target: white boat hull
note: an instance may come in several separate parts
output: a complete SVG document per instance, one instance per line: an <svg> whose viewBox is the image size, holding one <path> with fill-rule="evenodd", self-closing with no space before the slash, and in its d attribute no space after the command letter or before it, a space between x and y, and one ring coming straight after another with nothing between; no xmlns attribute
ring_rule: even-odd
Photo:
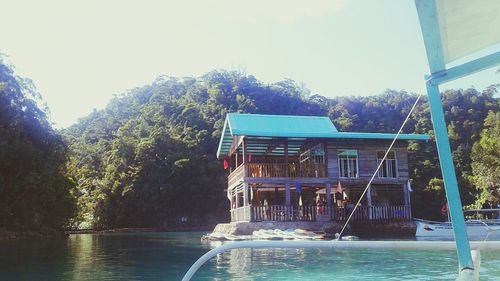
<svg viewBox="0 0 500 281"><path fill-rule="evenodd" d="M416 226L416 238L420 240L454 240L453 227L451 223L447 222L439 222L420 220L415 220ZM466 222L467 234L469 240L500 240L500 221L495 220L490 222L470 221Z"/></svg>

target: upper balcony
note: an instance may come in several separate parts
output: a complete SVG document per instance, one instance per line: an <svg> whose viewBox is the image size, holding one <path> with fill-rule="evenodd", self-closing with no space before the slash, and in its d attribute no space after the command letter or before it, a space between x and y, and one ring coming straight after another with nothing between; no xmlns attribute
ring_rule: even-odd
<svg viewBox="0 0 500 281"><path fill-rule="evenodd" d="M229 186L234 186L243 179L249 183L286 183L286 179L296 179L301 182L314 183L322 183L329 178L345 178L352 182L365 180L367 174L362 169L358 169L358 164L372 172L377 160L377 150L361 156L351 153L354 147L345 145L355 140L364 147L368 143L373 144L392 141L396 134L383 134L339 132L328 117L306 116L289 116L267 115L241 114L232 113L227 115L217 151L217 159L223 159L225 168L230 169ZM397 139L404 140L425 140L430 137L423 135L408 135L400 134ZM340 143L332 149L327 149L332 142ZM391 175L387 171L387 179ZM384 177L382 170L380 178Z"/></svg>
<svg viewBox="0 0 500 281"><path fill-rule="evenodd" d="M327 173L326 164L310 163L296 163L243 163L231 172L228 178L228 183L230 187L235 183L241 181L244 177L251 178L327 178Z"/></svg>

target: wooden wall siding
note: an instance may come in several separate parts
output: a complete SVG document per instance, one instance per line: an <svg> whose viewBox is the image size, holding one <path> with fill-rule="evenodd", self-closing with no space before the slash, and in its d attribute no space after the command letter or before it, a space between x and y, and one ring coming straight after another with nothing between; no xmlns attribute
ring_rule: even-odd
<svg viewBox="0 0 500 281"><path fill-rule="evenodd" d="M361 142L328 142L327 145L328 173L328 178L333 179L338 179L339 177L338 150L345 149L356 149L358 152L358 159L359 177L358 181L362 181L372 176L377 167L377 151L385 151L390 144L390 141L382 141L378 140L372 141L367 141ZM406 182L409 176L406 144L398 141L393 148L396 154L398 165L398 176L397 180L391 179L382 179L374 178L378 182L382 182L386 181L395 182ZM356 181L354 178L352 181Z"/></svg>
<svg viewBox="0 0 500 281"><path fill-rule="evenodd" d="M339 171L338 154L338 150L337 152L338 147L334 145L328 144L327 143L326 153L327 157L326 158L328 162L327 163L327 176L330 178L339 178Z"/></svg>
<svg viewBox="0 0 500 281"><path fill-rule="evenodd" d="M408 156L407 149L405 148L398 148L396 154L397 159L398 163L398 177L401 178L408 180L409 176L408 160Z"/></svg>
<svg viewBox="0 0 500 281"><path fill-rule="evenodd" d="M342 178L342 184L346 187L353 186L362 186L366 185L376 168L377 164L377 151L385 150L390 145L390 141L378 140L350 141L344 140L342 141L329 141L326 145L326 160L328 164L327 169L328 172L327 177L297 177L293 178L287 177L276 177L264 178L244 176L240 174L236 177L231 175L229 178L229 188L243 181L250 184L260 184L268 186L283 185L286 183L294 184L299 181L301 184L323 186L329 183L336 183L339 178L338 149L358 149L358 163L360 178ZM374 178L373 184L389 184L400 185L407 182L409 175L406 142L397 142L393 148L396 152L398 163L398 178ZM252 159L252 164L259 162L259 158Z"/></svg>

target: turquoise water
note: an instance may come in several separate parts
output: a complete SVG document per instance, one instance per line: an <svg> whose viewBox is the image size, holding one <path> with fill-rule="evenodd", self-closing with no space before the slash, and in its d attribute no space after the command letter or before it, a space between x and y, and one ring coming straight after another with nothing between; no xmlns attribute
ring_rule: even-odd
<svg viewBox="0 0 500 281"><path fill-rule="evenodd" d="M10 241L0 242L0 280L180 280L191 264L201 255L216 245L200 243L201 233L141 233L139 234L73 235L66 239L59 239L31 241ZM260 250L239 249L229 252L211 260L197 274L193 280L454 280L457 273L457 263L455 251L411 251L377 250L324 250L282 249ZM500 252L482 251L481 280L500 280Z"/></svg>

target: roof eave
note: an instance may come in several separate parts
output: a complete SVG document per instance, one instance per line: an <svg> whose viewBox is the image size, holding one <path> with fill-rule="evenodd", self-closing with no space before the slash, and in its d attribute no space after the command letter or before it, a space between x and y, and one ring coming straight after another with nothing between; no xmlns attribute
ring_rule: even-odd
<svg viewBox="0 0 500 281"><path fill-rule="evenodd" d="M363 139L393 139L395 138L397 134L385 133L370 133L348 132L338 132L340 133L336 134L335 138L340 138ZM423 140L427 141L431 139L430 135L424 134L401 134L399 135L398 135L397 139L402 140Z"/></svg>
<svg viewBox="0 0 500 281"><path fill-rule="evenodd" d="M225 135L226 135L226 130L228 127L228 122L229 124L228 117L226 117L224 124L224 125L221 136L219 143L219 144L216 155L217 159L220 159L220 156L221 150Z"/></svg>

